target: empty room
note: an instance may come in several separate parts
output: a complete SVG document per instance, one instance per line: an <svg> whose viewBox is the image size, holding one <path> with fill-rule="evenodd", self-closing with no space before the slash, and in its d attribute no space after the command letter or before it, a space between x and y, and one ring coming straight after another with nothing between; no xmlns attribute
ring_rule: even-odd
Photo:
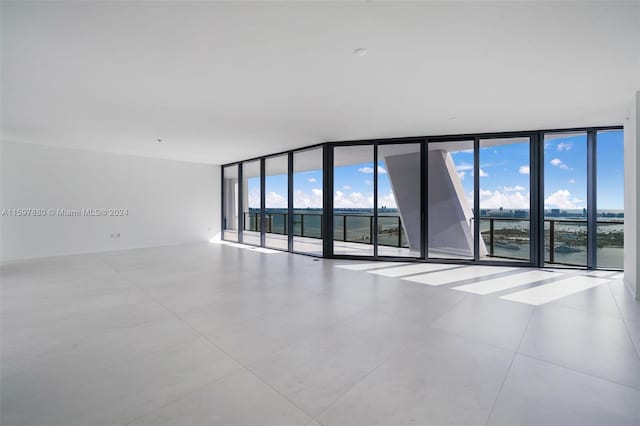
<svg viewBox="0 0 640 426"><path fill-rule="evenodd" d="M518 426L636 426L640 424L640 196L640 1L565 2L515 1L0 1L0 424L4 426L225 425L248 426Z"/></svg>

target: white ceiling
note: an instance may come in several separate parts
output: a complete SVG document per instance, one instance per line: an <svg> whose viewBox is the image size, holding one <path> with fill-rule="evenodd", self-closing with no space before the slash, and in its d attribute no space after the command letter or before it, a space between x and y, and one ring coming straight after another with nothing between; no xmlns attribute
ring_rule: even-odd
<svg viewBox="0 0 640 426"><path fill-rule="evenodd" d="M609 124L621 124L634 91L640 88L640 2L615 3L401 3L397 2L299 3L199 3L181 2L136 2L2 3L2 139L207 163L223 163L324 141ZM364 58L351 54L359 46L370 51Z"/></svg>

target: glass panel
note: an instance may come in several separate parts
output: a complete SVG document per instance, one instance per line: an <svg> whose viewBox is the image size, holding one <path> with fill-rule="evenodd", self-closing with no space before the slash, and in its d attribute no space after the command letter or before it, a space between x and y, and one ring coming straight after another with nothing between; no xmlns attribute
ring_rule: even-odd
<svg viewBox="0 0 640 426"><path fill-rule="evenodd" d="M433 258L464 259L473 259L474 255L473 204L474 182L474 156L473 141L454 141L448 142L428 143L428 195L427 204L428 226L428 257Z"/></svg>
<svg viewBox="0 0 640 426"><path fill-rule="evenodd" d="M378 146L378 225L376 230L378 241L378 256L419 257L421 240L420 207L421 192L420 177L420 144L391 144Z"/></svg>
<svg viewBox="0 0 640 426"><path fill-rule="evenodd" d="M480 169L479 174L480 231L481 237L479 259L484 260L530 261L531 250L530 225L530 138L522 138L480 139L479 156Z"/></svg>
<svg viewBox="0 0 640 426"><path fill-rule="evenodd" d="M623 269L624 225L624 143L623 130L597 132L597 163L596 167L597 183L597 267L611 269Z"/></svg>
<svg viewBox="0 0 640 426"><path fill-rule="evenodd" d="M544 138L544 199L545 221L545 262L577 266L587 266L587 228L586 224L587 186L587 135L585 131L576 133L568 133L546 134Z"/></svg>
<svg viewBox="0 0 640 426"><path fill-rule="evenodd" d="M373 201L373 146L366 145L363 146L334 147L334 242L334 254L373 256L372 233Z"/></svg>
<svg viewBox="0 0 640 426"><path fill-rule="evenodd" d="M320 148L294 153L294 206L293 251L319 255L323 255L322 226L323 202L323 150Z"/></svg>
<svg viewBox="0 0 640 426"><path fill-rule="evenodd" d="M243 163L243 213L244 217L243 236L243 243L255 245L260 245L260 227L261 223L260 218L261 189L260 176L260 160L247 163Z"/></svg>
<svg viewBox="0 0 640 426"><path fill-rule="evenodd" d="M238 241L238 193L239 189L238 176L238 165L223 167L223 182L224 188L223 211L223 239L230 241Z"/></svg>
<svg viewBox="0 0 640 426"><path fill-rule="evenodd" d="M265 161L265 246L283 250L288 250L288 233L287 229L288 215L288 155L268 158Z"/></svg>

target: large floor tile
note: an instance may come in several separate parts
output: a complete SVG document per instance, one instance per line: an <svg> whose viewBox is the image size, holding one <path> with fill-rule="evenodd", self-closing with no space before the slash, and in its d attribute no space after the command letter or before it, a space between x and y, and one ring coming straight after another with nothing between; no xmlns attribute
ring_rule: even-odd
<svg viewBox="0 0 640 426"><path fill-rule="evenodd" d="M6 400L29 398L40 392L55 393L60 388L82 383L105 369L117 367L134 359L185 344L199 337L198 333L186 324L173 316L106 333L90 336L71 345L57 345L44 353L26 354L15 360L2 369L2 398Z"/></svg>
<svg viewBox="0 0 640 426"><path fill-rule="evenodd" d="M422 328L413 324L376 311L366 310L339 324L334 327L308 337L286 349L249 366L251 370L309 414L313 416L319 414L343 394L377 367L391 354L398 351L409 342L422 335Z"/></svg>
<svg viewBox="0 0 640 426"><path fill-rule="evenodd" d="M582 426L586 425L601 426L630 426L640 424L640 391L523 356L517 356L509 373L488 424L492 426L544 425L551 426Z"/></svg>
<svg viewBox="0 0 640 426"><path fill-rule="evenodd" d="M395 354L325 411L318 419L324 425L406 425L410 424L441 425L445 424L470 425L484 425L488 417L513 357L513 353L462 338L437 330L430 330L420 339L416 339L407 347Z"/></svg>
<svg viewBox="0 0 640 426"><path fill-rule="evenodd" d="M245 369L243 369L228 376L199 389L164 407L139 418L131 426L154 425L176 426L181 425L221 425L234 426L256 425L269 426L306 425L314 421L312 419Z"/></svg>
<svg viewBox="0 0 640 426"><path fill-rule="evenodd" d="M203 339L195 339L189 343L149 355L132 359L111 368L101 370L95 374L88 374L82 382L59 386L52 392L39 392L27 398L2 400L3 425L100 425L125 424L144 414L159 408L199 388L240 368L238 364Z"/></svg>
<svg viewBox="0 0 640 426"><path fill-rule="evenodd" d="M582 372L608 380L640 389L640 360L622 320L604 315L596 315L580 310L570 308L546 306L535 310L519 350L522 354Z"/></svg>
<svg viewBox="0 0 640 426"><path fill-rule="evenodd" d="M439 317L437 321L433 323L433 327L442 329L490 344L512 350L516 349L526 329L529 319L534 308L529 306L492 297L478 296L469 296L456 305L450 310Z"/></svg>
<svg viewBox="0 0 640 426"><path fill-rule="evenodd" d="M246 321L238 322L227 327L218 327L214 330L205 333L212 341L235 359L243 363L247 363L255 361L272 354L314 333L330 328L335 324L362 310L361 306L336 302L324 297L317 297L303 303L288 307L277 312L267 314L258 318L254 321Z"/></svg>

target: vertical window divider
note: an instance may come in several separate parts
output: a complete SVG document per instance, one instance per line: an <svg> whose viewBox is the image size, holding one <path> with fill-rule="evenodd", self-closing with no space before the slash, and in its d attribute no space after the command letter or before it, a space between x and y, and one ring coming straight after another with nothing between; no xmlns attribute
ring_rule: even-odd
<svg viewBox="0 0 640 426"><path fill-rule="evenodd" d="M323 257L332 259L333 255L333 196L334 189L333 188L334 179L333 172L333 144L327 144L323 146L323 214L322 218L323 226L322 232L323 244Z"/></svg>
<svg viewBox="0 0 640 426"><path fill-rule="evenodd" d="M530 228L531 253L530 260L533 265L539 267L544 267L544 204L542 188L543 166L542 156L545 152L541 148L543 145L543 135L539 133L535 133L530 136Z"/></svg>
<svg viewBox="0 0 640 426"><path fill-rule="evenodd" d="M597 266L597 172L597 137L595 128L587 130L587 269L595 269Z"/></svg>
<svg viewBox="0 0 640 426"><path fill-rule="evenodd" d="M265 246L266 234L265 236L266 228L265 212L266 196L265 192L266 186L266 178L265 174L266 168L265 166L266 162L265 158L261 158L260 161L260 216L259 220L260 226L260 246L263 247Z"/></svg>
<svg viewBox="0 0 640 426"><path fill-rule="evenodd" d="M287 224L287 231L288 251L293 253L293 230L294 222L293 218L294 200L294 155L293 151L288 153L288 172L287 176L288 188L287 187L288 193Z"/></svg>
<svg viewBox="0 0 640 426"><path fill-rule="evenodd" d="M226 197L225 199L226 194L224 189L225 183L225 173L226 167L220 166L220 181L221 185L220 188L221 192L220 215L220 239L223 240L225 239L225 209Z"/></svg>
<svg viewBox="0 0 640 426"><path fill-rule="evenodd" d="M377 231L378 227L378 147L378 143L373 143L373 160L374 164L373 171L374 184L373 191L373 223L371 231L371 239L373 246L373 256L378 258L378 235Z"/></svg>
<svg viewBox="0 0 640 426"><path fill-rule="evenodd" d="M421 259L428 258L428 237L429 233L428 230L427 211L428 189L428 140L423 140L420 144L421 148L420 155L420 181L420 221L421 225L420 254Z"/></svg>
<svg viewBox="0 0 640 426"><path fill-rule="evenodd" d="M243 177L243 163L238 163L238 201L237 199L238 206L238 242L243 243L244 218L243 193L243 188L244 184Z"/></svg>
<svg viewBox="0 0 640 426"><path fill-rule="evenodd" d="M473 257L476 262L480 260L480 225L479 216L480 200L479 195L480 179L479 146L480 138L476 137L474 139L474 208L473 215L474 253Z"/></svg>

